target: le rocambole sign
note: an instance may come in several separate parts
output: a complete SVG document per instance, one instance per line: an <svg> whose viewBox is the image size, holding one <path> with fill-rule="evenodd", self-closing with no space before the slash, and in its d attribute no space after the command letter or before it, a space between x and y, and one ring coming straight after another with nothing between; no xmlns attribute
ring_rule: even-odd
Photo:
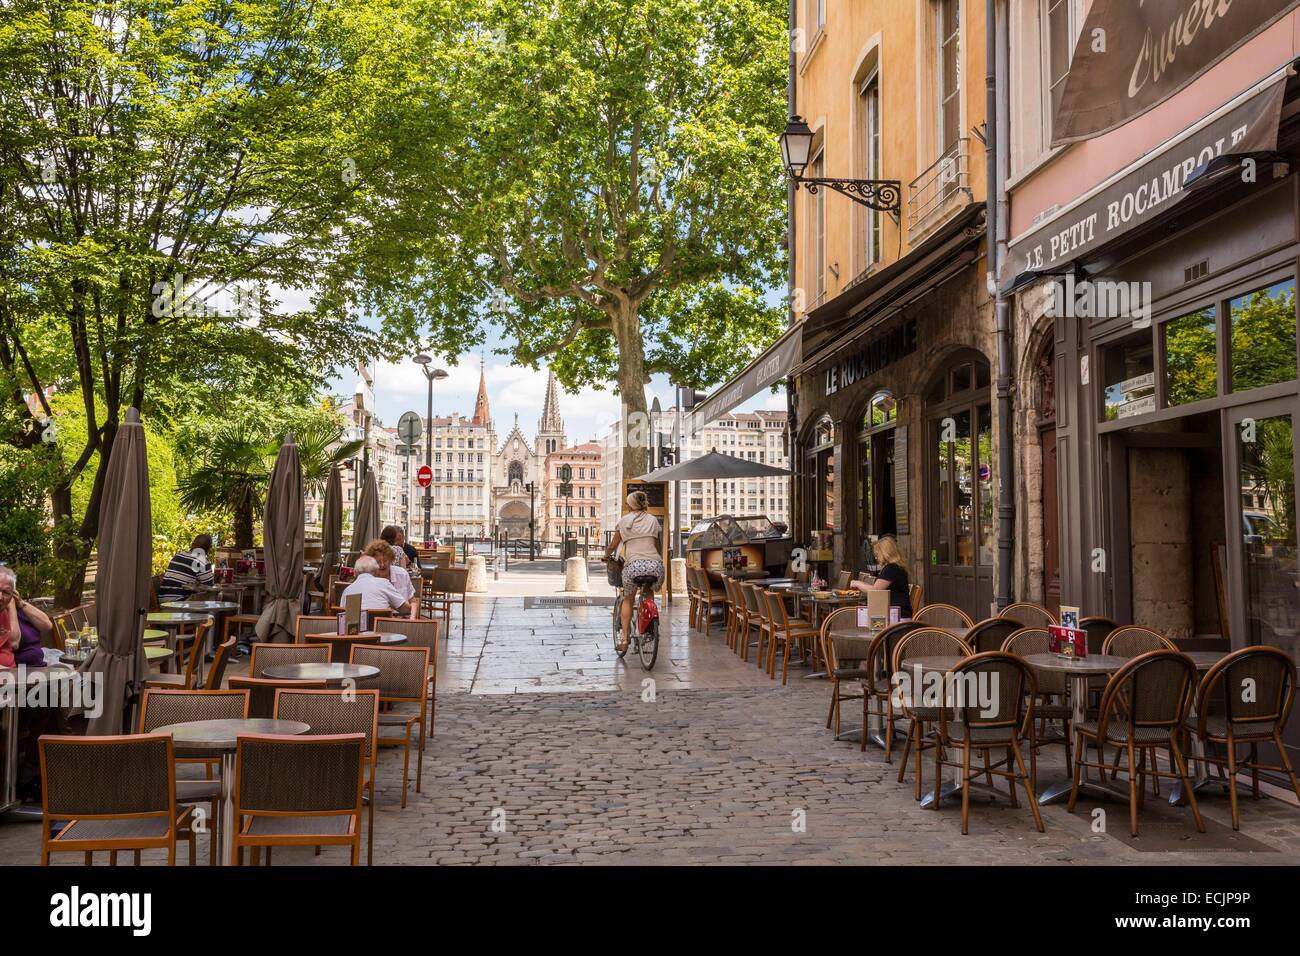
<svg viewBox="0 0 1300 956"><path fill-rule="evenodd" d="M825 394L829 396L842 388L848 387L871 376L901 358L916 351L917 345L917 322L915 318L908 318L893 327L872 337L848 356L833 363L824 372Z"/></svg>
<svg viewBox="0 0 1300 956"><path fill-rule="evenodd" d="M1185 196L1184 183L1194 170L1225 154L1259 152L1274 149L1285 80L1281 80L1150 159L1078 204L1065 215L1055 219L1011 245L1012 274L1043 271L1075 259L1159 214Z"/></svg>

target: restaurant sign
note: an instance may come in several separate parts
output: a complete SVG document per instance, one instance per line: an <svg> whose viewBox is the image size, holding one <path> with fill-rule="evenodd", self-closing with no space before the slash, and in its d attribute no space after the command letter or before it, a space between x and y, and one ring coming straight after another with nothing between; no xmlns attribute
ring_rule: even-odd
<svg viewBox="0 0 1300 956"><path fill-rule="evenodd" d="M1052 146L1089 138L1119 127L1164 102L1238 48L1300 4L1297 0L1093 0L1076 45L1052 127Z"/></svg>
<svg viewBox="0 0 1300 956"><path fill-rule="evenodd" d="M735 377L711 395L692 412L686 425L688 434L693 435L709 423L716 420L761 391L786 378L802 355L802 325L794 325Z"/></svg>
<svg viewBox="0 0 1300 956"><path fill-rule="evenodd" d="M824 371L825 392L827 396L866 379L903 357L916 351L918 330L916 318L907 318L897 325L870 338L847 357L837 361Z"/></svg>
<svg viewBox="0 0 1300 956"><path fill-rule="evenodd" d="M1025 272L1061 271L1062 267L1167 211L1187 194L1183 186L1192 172L1222 155L1264 152L1276 149L1278 125L1287 80L1285 76L1198 128L1191 129L1142 162L1130 167L1010 244L1006 269L1012 277Z"/></svg>

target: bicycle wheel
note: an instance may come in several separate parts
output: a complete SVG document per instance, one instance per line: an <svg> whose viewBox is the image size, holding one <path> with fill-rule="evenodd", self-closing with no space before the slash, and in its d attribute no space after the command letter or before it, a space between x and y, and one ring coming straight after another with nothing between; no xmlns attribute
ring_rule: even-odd
<svg viewBox="0 0 1300 956"><path fill-rule="evenodd" d="M648 630L640 638L638 650L643 670L651 670L656 662L659 644L659 621L657 618L652 621Z"/></svg>
<svg viewBox="0 0 1300 956"><path fill-rule="evenodd" d="M620 600L616 600L614 607L612 632L616 653L620 660L624 658L627 652L628 646L618 649L618 640L621 626L620 615Z"/></svg>

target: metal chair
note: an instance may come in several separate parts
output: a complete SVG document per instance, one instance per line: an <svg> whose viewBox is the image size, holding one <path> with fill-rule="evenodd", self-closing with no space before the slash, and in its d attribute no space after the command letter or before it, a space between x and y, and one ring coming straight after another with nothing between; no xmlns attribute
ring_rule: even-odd
<svg viewBox="0 0 1300 956"><path fill-rule="evenodd" d="M118 851L131 850L138 865L143 849L166 849L168 866L175 864L176 842L190 822L192 807L177 810L173 742L170 734L78 737L43 736L38 740L43 812L40 865L49 865L51 854L58 852L83 852L85 865L92 865L95 851L108 850L113 862ZM196 845L192 826L188 831L189 863L196 863ZM54 834L54 824L65 824Z"/></svg>
<svg viewBox="0 0 1300 956"><path fill-rule="evenodd" d="M1033 710L1037 691L1035 675L1026 662L1014 654L999 652L986 652L965 659L946 673L936 726L938 744L935 748L935 787L941 784L944 766L959 766L943 757L948 747L961 749L962 817L962 834L969 833L970 787L974 776L1002 776L1008 780L1011 805L1017 807L1016 783L1023 784L1037 830L1045 831L1031 779L1025 768L1019 742L1027 738L1032 750L1034 737ZM983 766L973 774L970 759L975 751L980 752ZM1005 760L992 762L992 752L996 749L1006 752ZM995 699L982 699L981 688L997 694ZM937 811L942 801L936 798L932 807Z"/></svg>
<svg viewBox="0 0 1300 956"><path fill-rule="evenodd" d="M893 653L891 675L906 673L908 659L930 656L953 656L964 658L971 655L969 646L961 639L943 629L923 626L907 633L898 643ZM939 708L922 703L918 705L913 694L899 693L899 700L903 714L909 721L909 729L899 769L898 782L903 781L907 767L908 756L914 747L917 759L915 798L919 801L922 796L924 750L937 746L937 738L931 738L927 732L927 725L939 719ZM937 789L941 781L935 781Z"/></svg>
<svg viewBox="0 0 1300 956"><path fill-rule="evenodd" d="M349 691L341 690L303 690L280 688L275 693L274 714L276 719L299 721L310 726L309 735L338 735L361 733L365 740L363 754L365 761L363 784L367 793L367 865L373 865L373 822L378 745L379 691L374 689Z"/></svg>
<svg viewBox="0 0 1300 956"><path fill-rule="evenodd" d="M1075 753L1073 783L1067 811L1074 812L1084 766L1105 771L1104 746L1116 747L1127 755L1131 836L1138 836L1138 811L1145 799L1145 776L1179 778L1188 801L1198 832L1206 831L1187 772L1179 742L1196 687L1196 668L1191 660L1177 651L1160 649L1133 658L1111 677L1103 694L1098 718L1075 725ZM1168 749L1174 772L1162 773L1157 766L1146 767L1147 754L1158 748ZM1103 752L1097 763L1086 762L1086 741L1091 741Z"/></svg>
<svg viewBox="0 0 1300 956"><path fill-rule="evenodd" d="M1018 622L1023 627L1032 627L1045 628L1059 623L1055 615L1042 606L1027 602L1017 602L1009 605L1000 612L999 617Z"/></svg>
<svg viewBox="0 0 1300 956"><path fill-rule="evenodd" d="M972 627L972 620L962 610L952 605L941 603L934 603L919 609L915 609L911 619L926 626L948 629L961 629L966 630Z"/></svg>
<svg viewBox="0 0 1300 956"><path fill-rule="evenodd" d="M1281 737L1291 714L1296 688L1296 666L1287 653L1272 646L1252 646L1238 650L1214 664L1202 679L1197 691L1194 710L1188 722L1190 731L1204 743L1220 746L1225 751L1222 758L1206 755L1193 758L1217 767L1221 774L1225 771L1230 801L1233 830L1240 829L1236 779L1239 771L1250 770L1252 797L1259 800L1259 770L1283 771L1287 774L1294 792L1300 799L1300 786ZM1272 743L1281 759L1281 765L1260 764L1258 749L1260 743ZM1238 761L1237 747L1249 746L1249 757ZM1241 692L1251 687L1251 695Z"/></svg>
<svg viewBox="0 0 1300 956"><path fill-rule="evenodd" d="M886 628L870 644L863 668L869 675L864 684L863 709L863 722L864 730L860 750L864 751L867 742L869 717L875 716L884 723L885 754L887 762L892 762L892 750L896 720L893 708L893 699L890 666L899 642L910 632L921 629L922 625L908 620ZM842 609L856 612L856 608Z"/></svg>
<svg viewBox="0 0 1300 956"><path fill-rule="evenodd" d="M403 746L404 756L401 807L406 807L412 732L413 727L419 727L416 785L416 793L422 789L422 768L427 722L427 677L429 649L425 647L389 647L354 645L351 650L350 663L379 667L378 687L381 703L387 706L406 704L417 705L414 713L394 708L386 710L379 716L380 746ZM402 736L386 736L381 731L402 730Z"/></svg>
<svg viewBox="0 0 1300 956"><path fill-rule="evenodd" d="M236 744L232 864L242 864L243 849L287 845L310 846L341 845L351 847L351 864L359 864L361 811L366 759L364 733L310 736L240 735Z"/></svg>
<svg viewBox="0 0 1300 956"><path fill-rule="evenodd" d="M1043 746L1059 744L1064 746L1066 767L1071 767L1072 743L1068 725L1072 715L1072 709L1068 701L1069 683L1066 673L1055 671L1046 671L1036 676L1033 715L1039 725L1030 741L1030 778L1036 789L1037 753ZM1050 634L1045 628L1027 627L1017 629L1004 640L1001 650L1021 658L1050 652ZM1061 729L1059 733L1048 733L1047 721L1060 721Z"/></svg>

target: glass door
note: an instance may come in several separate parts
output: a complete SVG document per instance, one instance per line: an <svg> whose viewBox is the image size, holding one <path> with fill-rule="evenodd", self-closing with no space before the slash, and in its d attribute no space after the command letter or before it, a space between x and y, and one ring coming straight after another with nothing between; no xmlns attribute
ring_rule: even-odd
<svg viewBox="0 0 1300 956"><path fill-rule="evenodd" d="M1300 581L1297 577L1296 459L1293 442L1297 407L1294 398L1235 408L1227 416L1233 434L1231 472L1235 476L1225 492L1235 504L1229 511L1228 541L1237 542L1230 560L1231 641L1233 648L1264 644L1283 649L1300 665ZM1300 723L1291 721L1283 736L1293 765L1300 759Z"/></svg>

